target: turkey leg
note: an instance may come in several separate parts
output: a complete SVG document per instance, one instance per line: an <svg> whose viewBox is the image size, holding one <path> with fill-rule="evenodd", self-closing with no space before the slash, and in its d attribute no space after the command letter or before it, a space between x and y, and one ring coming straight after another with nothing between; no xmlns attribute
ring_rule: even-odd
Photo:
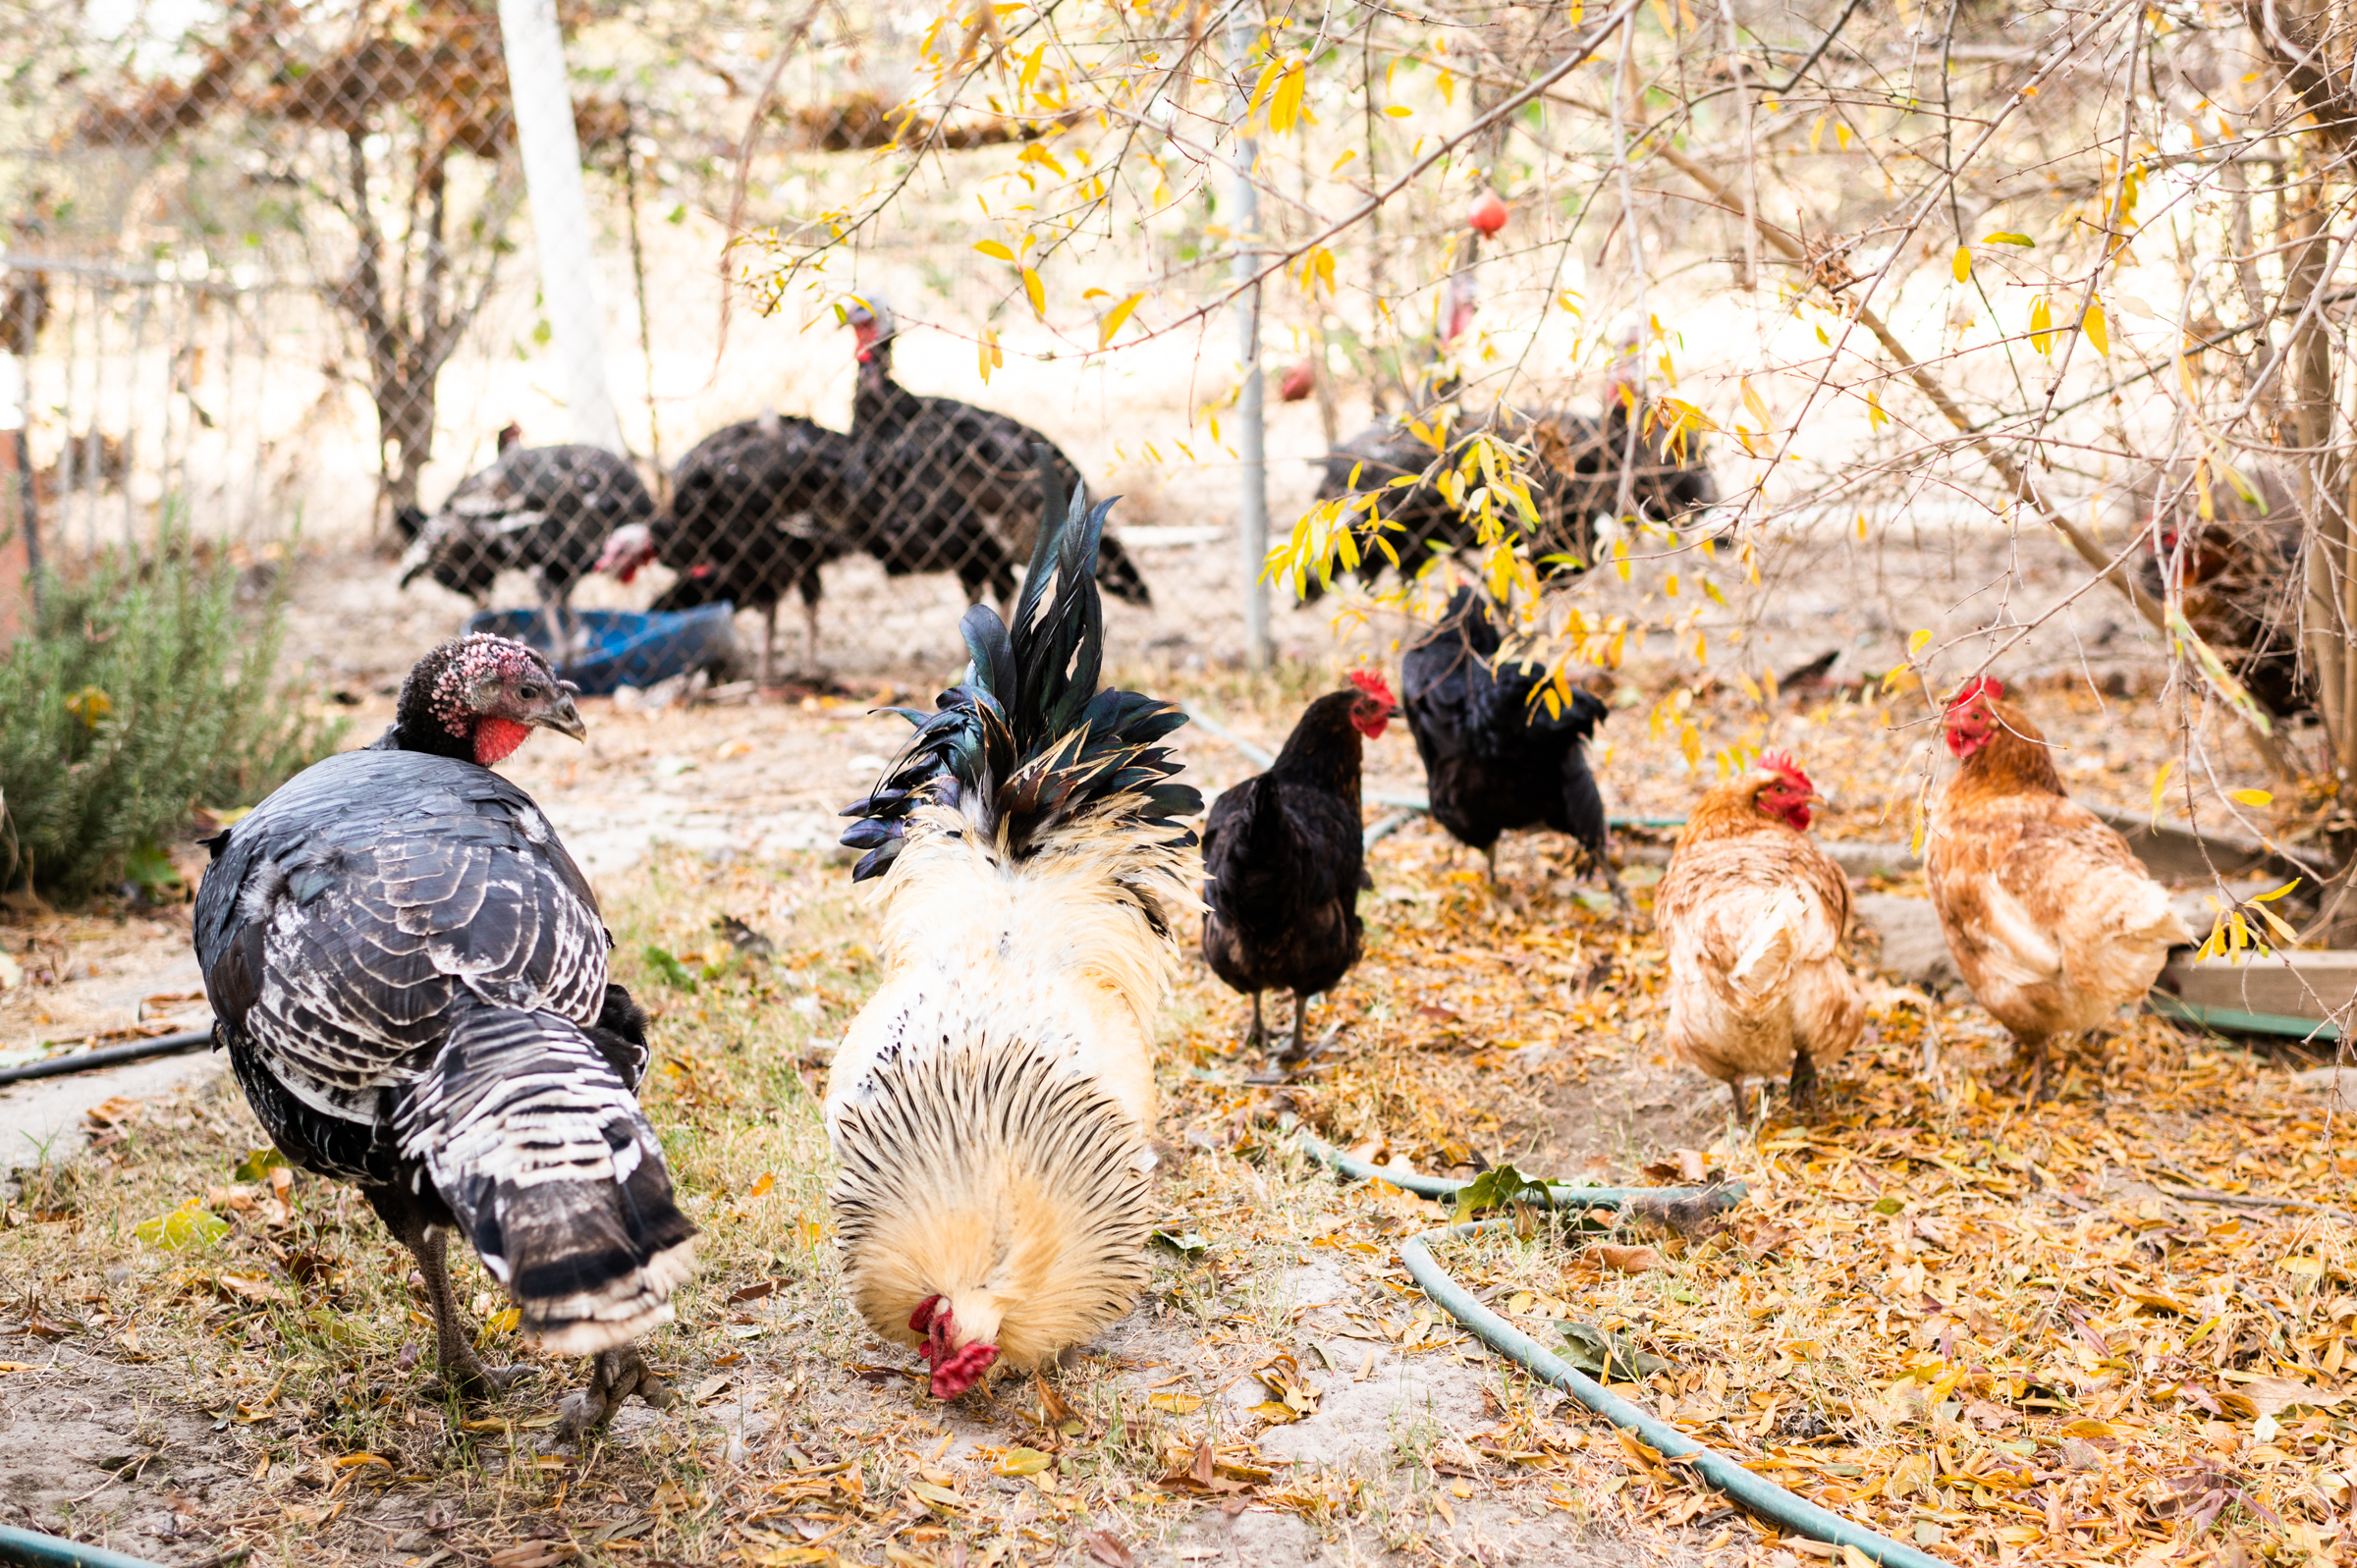
<svg viewBox="0 0 2357 1568"><path fill-rule="evenodd" d="M776 633L777 604L774 599L764 610L764 635L756 684L765 691L774 684L774 649Z"/></svg>
<svg viewBox="0 0 2357 1568"><path fill-rule="evenodd" d="M462 1396L481 1395L507 1388L527 1369L485 1369L471 1349L462 1325L447 1271L448 1230L427 1224L405 1205L394 1231L418 1262L435 1323L438 1366L445 1385Z"/></svg>
<svg viewBox="0 0 2357 1568"><path fill-rule="evenodd" d="M803 603L804 624L804 648L803 663L805 671L815 674L819 669L818 649L819 645L819 610L816 600L805 598Z"/></svg>
<svg viewBox="0 0 2357 1568"><path fill-rule="evenodd" d="M589 1384L560 1401L559 1436L574 1439L609 1421L633 1393L654 1409L668 1409L679 1402L679 1396L645 1364L634 1345L627 1344L600 1353L592 1359Z"/></svg>

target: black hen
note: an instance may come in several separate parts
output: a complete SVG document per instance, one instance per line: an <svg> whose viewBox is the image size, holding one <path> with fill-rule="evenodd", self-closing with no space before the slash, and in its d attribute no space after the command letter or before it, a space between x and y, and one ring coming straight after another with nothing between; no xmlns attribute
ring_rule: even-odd
<svg viewBox="0 0 2357 1568"><path fill-rule="evenodd" d="M1502 633L1477 590L1460 585L1434 630L1404 655L1401 673L1404 715L1426 770L1431 815L1459 841L1484 852L1494 886L1498 838L1507 830L1544 826L1574 838L1625 906L1627 897L1607 859L1607 813L1586 756L1586 745L1608 709L1594 694L1575 688L1553 710L1533 694L1550 679L1544 665L1498 660Z"/></svg>
<svg viewBox="0 0 2357 1568"><path fill-rule="evenodd" d="M857 340L858 368L851 428L869 464L870 496L863 508L874 533L858 543L895 573L954 570L975 603L986 586L1005 613L1013 596L1014 564L1030 560L1037 546L1044 500L1039 464L1044 451L1057 496L1079 495L1082 480L1075 464L1040 433L1013 418L953 399L917 396L900 385L891 374L892 342L897 326L888 305L873 297L847 308ZM1101 537L1094 571L1101 589L1127 603L1151 606L1147 586L1116 537Z"/></svg>
<svg viewBox="0 0 2357 1568"><path fill-rule="evenodd" d="M598 569L614 571L626 582L649 562L660 562L679 575L649 608L663 613L722 602L763 613L764 632L758 678L766 687L774 676L777 608L787 593L798 593L804 606L804 667L816 668L822 566L844 555L856 537L852 507L863 481L853 441L808 419L769 414L722 427L694 446L675 469L670 503L650 523L617 531L598 562Z"/></svg>
<svg viewBox="0 0 2357 1568"><path fill-rule="evenodd" d="M1271 988L1289 989L1294 999L1292 1031L1276 1062L1288 1069L1304 1058L1303 1030L1307 998L1329 991L1355 963L1361 951L1362 926L1355 907L1364 872L1360 789L1364 738L1377 738L1398 711L1380 676L1354 671L1355 687L1323 696L1310 703L1269 770L1222 793L1211 808L1202 845L1207 876L1201 951L1222 981L1253 999L1248 1049L1267 1043L1260 994Z"/></svg>
<svg viewBox="0 0 2357 1568"><path fill-rule="evenodd" d="M573 589L591 568L610 535L619 527L642 522L654 513L654 502L628 459L592 445L528 448L503 440L502 453L493 463L463 480L435 514L418 521L412 508L395 520L411 542L404 559L403 587L421 575L487 608L500 571L527 571L535 576L554 648L570 646L565 615Z"/></svg>
<svg viewBox="0 0 2357 1568"><path fill-rule="evenodd" d="M371 748L333 757L301 773L215 839L194 911L194 937L216 1031L253 1108L279 1149L299 1167L357 1183L386 1225L417 1257L435 1318L440 1371L462 1392L499 1383L470 1351L445 1272L446 1232L459 1228L516 1300L526 1336L554 1353L597 1357L589 1392L566 1413L576 1430L604 1419L633 1390L658 1405L670 1399L630 1342L671 1317L670 1292L687 1273L694 1226L676 1208L661 1150L633 1096L648 1057L641 1010L607 977L610 943L590 888L527 794L489 769L538 727L584 735L571 690L530 648L477 635L438 647L409 673L394 725Z"/></svg>
<svg viewBox="0 0 2357 1568"><path fill-rule="evenodd" d="M1601 419L1562 411L1529 415L1503 406L1476 424L1455 427L1455 441L1483 432L1529 449L1534 457L1525 466L1540 526L1530 541L1546 571L1583 571L1593 556L1596 516L1617 512L1622 473L1628 476L1631 506L1640 515L1668 521L1716 500L1716 485L1706 465L1678 458L1658 428L1631 441L1625 409L1615 400ZM1353 573L1369 586L1392 565L1411 576L1428 565L1436 550L1460 551L1476 543L1476 525L1447 500L1436 481L1422 477L1440 454L1406 419L1365 429L1329 453L1316 498L1325 502L1350 495L1373 495L1371 509L1352 515L1361 558ZM1313 574L1305 583L1304 598L1316 599L1323 587ZM1513 527L1526 527L1517 510L1508 515ZM1403 477L1416 482L1388 488Z"/></svg>

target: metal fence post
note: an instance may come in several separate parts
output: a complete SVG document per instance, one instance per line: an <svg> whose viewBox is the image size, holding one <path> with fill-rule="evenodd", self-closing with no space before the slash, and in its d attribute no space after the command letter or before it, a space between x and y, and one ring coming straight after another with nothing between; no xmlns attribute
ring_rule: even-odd
<svg viewBox="0 0 2357 1568"><path fill-rule="evenodd" d="M592 276L592 243L579 148L554 0L499 0L498 11L518 135L538 252L543 297L555 347L557 378L567 403L572 440L628 455L606 375L603 353L603 322Z"/></svg>
<svg viewBox="0 0 2357 1568"><path fill-rule="evenodd" d="M1243 583L1244 652L1248 669L1263 670L1271 663L1268 588L1263 576L1268 545L1263 376L1260 320L1261 287L1253 282L1236 299L1242 381L1235 414L1240 474L1238 532ZM1240 280L1255 273L1260 257L1257 190L1252 179L1258 140L1239 135L1234 156L1233 193L1234 211L1232 226L1236 236L1235 276ZM1240 4L1231 18L1229 44L1237 86L1234 114L1240 127L1248 108L1246 66L1260 26Z"/></svg>

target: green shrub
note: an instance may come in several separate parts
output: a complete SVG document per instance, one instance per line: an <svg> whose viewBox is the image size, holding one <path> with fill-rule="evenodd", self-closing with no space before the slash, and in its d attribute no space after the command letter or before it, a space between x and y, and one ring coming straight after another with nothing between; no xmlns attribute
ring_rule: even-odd
<svg viewBox="0 0 2357 1568"><path fill-rule="evenodd" d="M143 882L171 879L161 846L184 828L194 807L247 805L330 749L341 726L322 725L279 682L275 667L283 625L283 597L274 591L257 607L239 606L237 568L174 531L145 561L109 553L79 580L44 575L31 630L0 655L0 883L72 897L128 872Z"/></svg>

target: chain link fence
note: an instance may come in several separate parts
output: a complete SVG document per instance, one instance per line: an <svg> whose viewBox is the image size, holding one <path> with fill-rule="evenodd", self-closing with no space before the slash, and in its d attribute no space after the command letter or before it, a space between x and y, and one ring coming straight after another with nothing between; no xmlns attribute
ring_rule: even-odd
<svg viewBox="0 0 2357 1568"><path fill-rule="evenodd" d="M935 45L922 8L771 9L722 0L563 7L574 140L591 221L586 243L552 256L531 207L497 9L450 0L408 6L190 0L180 7L35 5L8 53L18 90L0 115L0 209L6 271L0 421L21 432L23 517L52 568L178 526L234 553L268 558L297 538L348 562L368 551L405 590L450 611L528 608L517 624L585 657L611 640L576 610L742 611L746 672L954 660L957 604L1010 598L1036 536L1042 453L1059 488L1122 495L1099 568L1108 596L1164 649L1220 659L1241 646L1243 560L1236 535L1235 351L1227 328L1092 359L990 249L1071 111L929 110L909 64ZM1565 316L1548 352L1503 361L1474 331L1472 251L1455 215L1403 196L1390 220L1336 246L1381 307L1349 312L1307 286L1267 295L1269 497L1280 534L1316 497L1414 479L1433 452L1391 420L1442 406L1431 368L1453 343L1463 380L1554 411L1516 427L1534 452L1580 447L1540 499L1557 513L1622 502L1604 376L1535 368L1578 363L1579 316ZM1223 209L1211 179L1165 220L1110 237L1074 279L1102 297L1216 275ZM907 181L894 218L757 302L773 259L888 180ZM561 294L578 286L595 304L598 367L617 453L578 444L585 390L563 370ZM1482 304L1543 321L1564 286L1561 257L1512 252L1484 264ZM1378 499L1399 551L1471 544L1471 529L1427 482ZM1709 496L1699 451L1672 454L1649 430L1633 492L1666 516ZM1499 46L1530 52L1562 28L1540 21ZM1307 219L1277 202L1264 222L1274 243ZM1550 514L1557 544L1585 555L1594 538ZM985 6L965 49L997 50ZM1280 621L1322 638L1329 611ZM895 143L931 148L911 163L875 156Z"/></svg>

